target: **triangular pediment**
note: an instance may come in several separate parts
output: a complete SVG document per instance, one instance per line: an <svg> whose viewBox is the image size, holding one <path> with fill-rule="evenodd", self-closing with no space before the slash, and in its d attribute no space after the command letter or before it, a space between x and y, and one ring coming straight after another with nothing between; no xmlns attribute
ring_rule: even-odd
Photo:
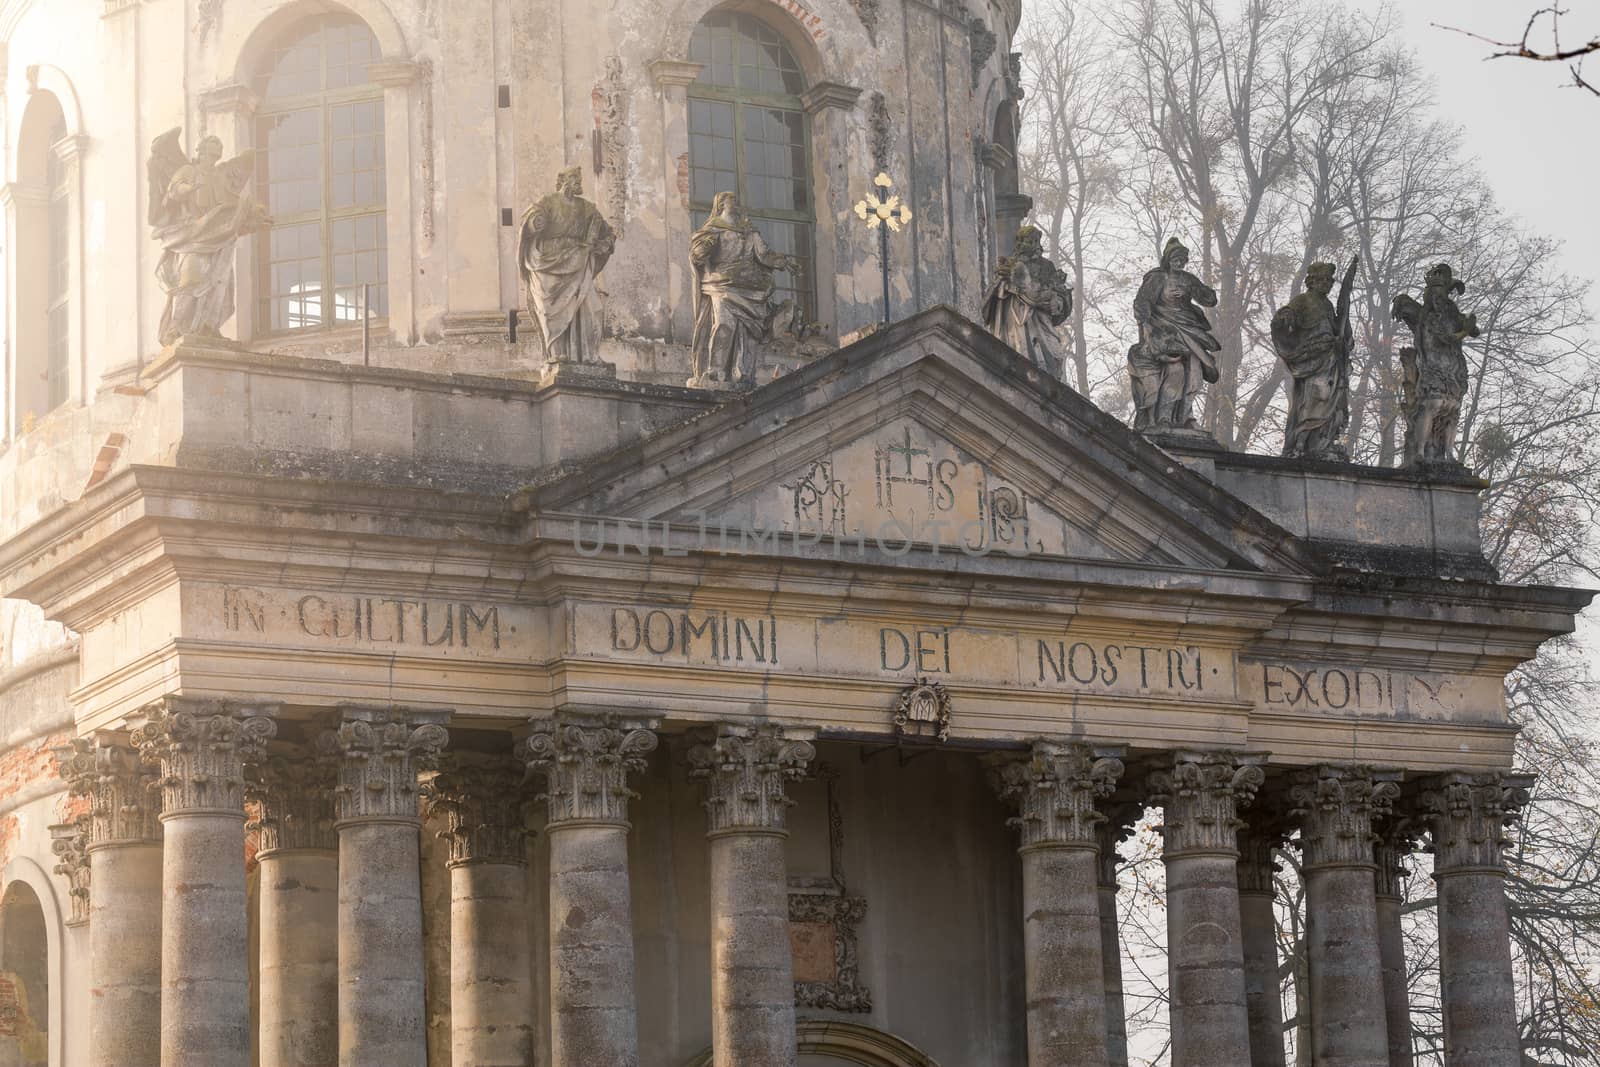
<svg viewBox="0 0 1600 1067"><path fill-rule="evenodd" d="M1306 573L1306 553L1294 538L1136 434L948 308L921 314L691 421L593 463L532 493L531 504L541 511L705 525L710 528L853 539L972 552L1003 552L1176 567Z"/></svg>

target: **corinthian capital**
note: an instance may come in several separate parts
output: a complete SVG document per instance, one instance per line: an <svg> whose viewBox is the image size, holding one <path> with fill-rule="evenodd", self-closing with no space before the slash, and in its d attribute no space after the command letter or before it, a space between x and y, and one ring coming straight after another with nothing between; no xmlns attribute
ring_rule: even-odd
<svg viewBox="0 0 1600 1067"><path fill-rule="evenodd" d="M1416 851L1424 829L1423 821L1410 811L1398 807L1376 825L1377 840L1374 846L1374 858L1377 868L1376 894L1381 897L1399 898L1403 896L1403 879L1412 872L1406 865L1412 853Z"/></svg>
<svg viewBox="0 0 1600 1067"><path fill-rule="evenodd" d="M1083 744L1037 740L1029 756L1005 760L992 767L992 780L1001 797L1015 806L1019 814L1008 822L1020 830L1022 849L1051 846L1093 849L1099 846L1097 827L1107 819L1097 805L1111 796L1125 768L1119 752L1115 754Z"/></svg>
<svg viewBox="0 0 1600 1067"><path fill-rule="evenodd" d="M324 733L299 751L272 755L251 769L246 785L246 796L257 804L260 812L251 827L259 832L258 857L286 850L337 850L335 796L340 758L332 734Z"/></svg>
<svg viewBox="0 0 1600 1067"><path fill-rule="evenodd" d="M787 808L791 803L786 794L786 782L804 777L807 766L815 756L814 746L805 740L786 738L781 728L773 724L742 726L722 723L713 733L703 733L687 752L691 777L704 781L709 833L746 832L785 833Z"/></svg>
<svg viewBox="0 0 1600 1067"><path fill-rule="evenodd" d="M1435 876L1455 870L1479 868L1504 869L1505 828L1514 823L1528 800L1534 776L1522 774L1456 772L1439 776L1426 783L1418 800L1430 829L1435 860Z"/></svg>
<svg viewBox="0 0 1600 1067"><path fill-rule="evenodd" d="M548 803L548 825L595 823L628 826L628 801L636 796L627 786L628 774L643 772L647 756L657 748L657 736L641 725L609 719L597 721L549 719L537 721L518 749L530 772L544 776L547 789L539 798Z"/></svg>
<svg viewBox="0 0 1600 1067"><path fill-rule="evenodd" d="M243 814L244 766L258 762L264 755L266 744L276 734L275 705L245 705L222 701L167 697L142 711L142 722L133 732L132 741L146 763L159 767L163 817L203 813Z"/></svg>
<svg viewBox="0 0 1600 1067"><path fill-rule="evenodd" d="M66 823L48 826L52 839L52 852L58 859L53 871L68 881L71 915L64 924L68 926L81 926L90 920L91 869L86 848L89 818L85 815Z"/></svg>
<svg viewBox="0 0 1600 1067"><path fill-rule="evenodd" d="M1401 790L1394 776L1377 775L1368 767L1325 765L1294 773L1290 787L1291 817L1298 820L1306 868L1332 866L1370 866L1374 865L1375 822L1388 817Z"/></svg>
<svg viewBox="0 0 1600 1067"><path fill-rule="evenodd" d="M1240 892L1271 894L1275 892L1274 878L1279 869L1276 852L1284 847L1291 828L1283 819L1253 819L1236 833L1239 856L1237 871Z"/></svg>
<svg viewBox="0 0 1600 1067"><path fill-rule="evenodd" d="M1192 852L1237 854L1237 832L1244 824L1237 814L1252 801L1266 777L1257 757L1223 752L1179 752L1174 754L1172 768L1153 771L1148 780L1151 802L1163 807L1164 852L1169 858Z"/></svg>
<svg viewBox="0 0 1600 1067"><path fill-rule="evenodd" d="M462 753L449 756L440 772L424 787L424 798L431 814L442 815L447 827L438 835L448 842L448 867L477 863L525 865L526 857L525 841L528 836L525 808L528 797L524 784L527 772L524 765L510 756L496 758Z"/></svg>
<svg viewBox="0 0 1600 1067"><path fill-rule="evenodd" d="M61 779L67 783L70 795L86 799L88 807L85 823L85 847L160 842L160 797L155 791L158 776L140 760L139 753L126 742L107 735L94 738L77 738L53 750Z"/></svg>
<svg viewBox="0 0 1600 1067"><path fill-rule="evenodd" d="M393 707L342 706L340 725L328 735L340 758L335 808L338 822L358 820L391 821L420 821L418 775L435 767L448 741L448 731L441 723L449 712Z"/></svg>

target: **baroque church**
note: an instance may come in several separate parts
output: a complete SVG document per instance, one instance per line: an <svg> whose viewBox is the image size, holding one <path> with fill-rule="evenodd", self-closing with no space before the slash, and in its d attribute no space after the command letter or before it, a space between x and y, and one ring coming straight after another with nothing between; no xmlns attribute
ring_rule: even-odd
<svg viewBox="0 0 1600 1067"><path fill-rule="evenodd" d="M1330 1067L1413 1064L1398 880L1410 864L1436 879L1447 1065L1519 1065L1501 840L1531 781L1515 761L1502 679L1573 624L1586 592L1500 585L1478 541L1481 480L1445 463L1393 469L1225 452L1196 432L1134 429L1070 390L1032 350L1036 334L979 325L1030 207L1016 165L1019 0L3 0L0 15L6 341L0 440L0 1064L67 1067L1126 1067L1118 845L1155 808L1163 844L1172 1065L1285 1064L1272 853L1294 842L1304 863L1312 1056Z"/></svg>

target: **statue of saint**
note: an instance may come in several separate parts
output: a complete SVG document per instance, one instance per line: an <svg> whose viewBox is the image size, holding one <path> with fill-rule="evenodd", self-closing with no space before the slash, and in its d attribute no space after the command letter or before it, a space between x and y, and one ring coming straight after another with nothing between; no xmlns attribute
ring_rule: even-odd
<svg viewBox="0 0 1600 1067"><path fill-rule="evenodd" d="M1073 293L1063 273L1042 254L1042 234L1035 226L1025 225L1017 232L1013 256L1002 258L996 270L996 280L987 294L983 312L985 327L1055 379L1063 378L1063 358L1066 342L1058 329L1070 316L1073 308Z"/></svg>
<svg viewBox="0 0 1600 1067"><path fill-rule="evenodd" d="M1273 316L1271 331L1274 348L1294 378L1282 454L1287 457L1348 461L1349 455L1343 440L1349 423L1349 378L1354 339L1350 313L1351 294L1359 259L1352 261L1342 283L1337 307L1328 299L1334 283L1336 267L1331 263L1314 263L1305 276L1306 289Z"/></svg>
<svg viewBox="0 0 1600 1067"><path fill-rule="evenodd" d="M155 272L168 298L160 325L160 344L169 346L183 337L219 338L221 325L233 315L235 246L241 236L270 227L272 221L261 204L242 194L251 179L253 151L222 162L222 143L215 135L200 140L193 161L186 157L181 145L182 128L174 128L154 139L148 166L149 190L148 221L164 250Z"/></svg>
<svg viewBox="0 0 1600 1067"><path fill-rule="evenodd" d="M601 337L597 296L599 276L615 249L615 231L592 203L582 197L582 168L563 170L556 180L556 191L540 199L525 213L520 230L518 260L520 274L527 291L529 307L542 331L547 362L597 362Z"/></svg>
<svg viewBox="0 0 1600 1067"><path fill-rule="evenodd" d="M1221 348L1201 307L1215 307L1219 301L1216 292L1185 268L1190 257L1187 248L1174 237L1165 245L1160 267L1147 273L1135 298L1133 310L1140 329L1140 341L1130 348L1128 356L1136 415L1135 429L1198 429L1194 414L1194 400L1207 383L1215 383L1221 376L1215 354Z"/></svg>
<svg viewBox="0 0 1600 1067"><path fill-rule="evenodd" d="M1452 296L1465 292L1465 284L1454 278L1451 266L1441 262L1427 271L1422 303L1403 293L1395 298L1391 316L1409 326L1417 345L1400 351L1404 378L1403 408L1407 417L1405 465L1458 464L1454 452L1457 423L1468 383L1468 369L1463 350L1463 342L1480 334L1475 315L1463 314Z"/></svg>
<svg viewBox="0 0 1600 1067"><path fill-rule="evenodd" d="M735 193L723 192L716 195L710 217L691 239L690 256L694 274L694 329L692 345L693 374L687 383L690 388L754 387L758 345L772 340L774 322L794 305L789 301L774 302L775 271L800 269L795 258L771 251L754 225L740 211Z"/></svg>

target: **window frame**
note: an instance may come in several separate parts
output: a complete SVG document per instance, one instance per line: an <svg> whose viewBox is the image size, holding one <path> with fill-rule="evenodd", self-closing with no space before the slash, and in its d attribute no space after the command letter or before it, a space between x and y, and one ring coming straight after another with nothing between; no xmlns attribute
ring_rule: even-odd
<svg viewBox="0 0 1600 1067"><path fill-rule="evenodd" d="M46 413L65 405L71 398L73 262L72 235L73 168L61 158L60 149L69 136L63 113L52 129L45 168L45 212L44 216L46 265L44 330L46 391L45 408Z"/></svg>

